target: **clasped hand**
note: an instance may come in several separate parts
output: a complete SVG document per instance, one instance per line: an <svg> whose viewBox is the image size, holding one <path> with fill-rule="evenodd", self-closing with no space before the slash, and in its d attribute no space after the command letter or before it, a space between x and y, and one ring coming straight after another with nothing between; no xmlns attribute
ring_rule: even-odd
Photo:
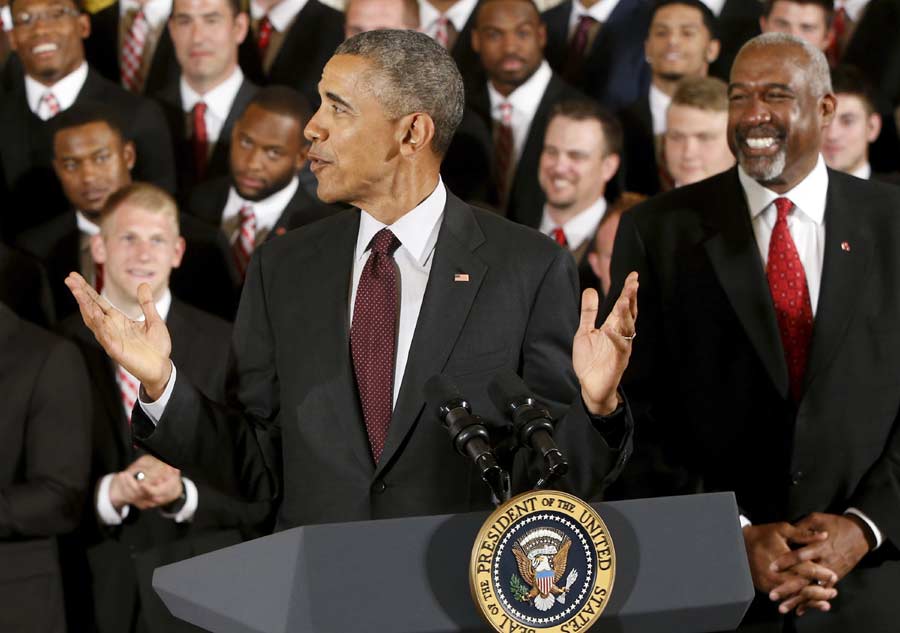
<svg viewBox="0 0 900 633"><path fill-rule="evenodd" d="M150 455L143 455L131 464L126 469L115 474L111 483L109 494L112 505L119 511L126 505L132 505L142 510L166 506L180 497L183 491L183 485L179 470ZM145 476L139 481L135 476L139 472Z"/></svg>

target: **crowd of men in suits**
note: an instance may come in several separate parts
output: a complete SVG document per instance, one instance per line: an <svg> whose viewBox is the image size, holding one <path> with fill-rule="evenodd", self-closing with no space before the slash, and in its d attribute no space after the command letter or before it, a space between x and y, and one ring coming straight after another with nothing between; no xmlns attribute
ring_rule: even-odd
<svg viewBox="0 0 900 633"><path fill-rule="evenodd" d="M891 589L900 583L900 350L894 330L900 247L900 90L900 2L893 0L567 0L538 7L533 0L347 0L342 12L317 0L0 0L0 384L10 405L0 418L5 458L0 465L0 631L196 631L169 615L150 585L153 568L294 525L490 508L482 482L449 445L424 403L423 384L432 374L451 374L478 410L493 410L483 385L504 367L520 373L558 418L560 441L576 463L563 486L589 499L735 490L757 596L741 631L888 631L895 620ZM514 484L526 488L536 464L510 453ZM614 360L606 373L585 362L588 349ZM397 292L381 298L384 275ZM578 289L587 294L578 321Z"/></svg>

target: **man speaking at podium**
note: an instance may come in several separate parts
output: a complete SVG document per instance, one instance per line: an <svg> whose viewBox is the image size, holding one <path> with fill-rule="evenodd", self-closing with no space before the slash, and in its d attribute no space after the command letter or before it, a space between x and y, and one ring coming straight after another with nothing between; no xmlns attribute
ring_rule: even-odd
<svg viewBox="0 0 900 633"><path fill-rule="evenodd" d="M141 380L144 392L133 421L136 440L171 464L214 472L247 496L267 495L280 500L276 529L315 523L459 512L488 508L490 495L474 468L454 451L431 406L426 406L423 385L431 376L442 373L452 378L477 415L500 420L501 415L489 402L485 386L496 372L508 368L520 374L557 417L556 439L571 466L560 486L585 498L596 498L621 468L629 451L632 420L617 391L635 333L637 278L630 278L615 309L601 329L594 329L598 300L593 290L586 293L578 327L577 281L571 256L542 235L460 202L440 181L439 166L463 112L463 83L450 56L427 36L411 31L375 31L355 36L342 44L325 68L319 86L322 105L305 130L320 200L357 207L293 232L256 250L251 262L235 326L236 398L230 409L204 399L171 364L169 336L146 289L142 290L145 323L131 322L115 311L74 273L68 280L85 320L109 354ZM513 463L513 491L529 488L535 477L522 450Z"/></svg>

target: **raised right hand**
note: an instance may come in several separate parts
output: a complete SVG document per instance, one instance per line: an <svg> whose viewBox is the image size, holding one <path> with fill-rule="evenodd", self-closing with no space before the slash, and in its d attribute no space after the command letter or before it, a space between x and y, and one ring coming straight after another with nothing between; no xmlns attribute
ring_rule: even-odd
<svg viewBox="0 0 900 633"><path fill-rule="evenodd" d="M77 301L84 322L107 353L115 362L121 365L140 381L149 398L157 400L162 394L171 374L171 340L165 323L156 311L152 293L148 284L140 284L138 295L145 321L133 321L114 307L91 287L80 274L73 272L64 280Z"/></svg>

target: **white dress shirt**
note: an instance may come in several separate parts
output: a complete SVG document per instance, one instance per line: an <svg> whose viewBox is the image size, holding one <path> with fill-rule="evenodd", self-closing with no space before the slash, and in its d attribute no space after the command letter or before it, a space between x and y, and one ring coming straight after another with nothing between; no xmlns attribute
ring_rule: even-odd
<svg viewBox="0 0 900 633"><path fill-rule="evenodd" d="M207 135L210 146L217 142L221 134L222 129L242 84L244 77L239 65L235 67L231 75L217 86L202 95L190 87L183 75L180 79L180 93L183 111L189 115L197 103L202 101L208 106L204 118L206 125Z"/></svg>
<svg viewBox="0 0 900 633"><path fill-rule="evenodd" d="M848 17L854 22L858 22L862 16L862 14L870 0L835 0L834 7L835 11L843 7L846 12Z"/></svg>
<svg viewBox="0 0 900 633"><path fill-rule="evenodd" d="M277 32L282 33L286 31L293 22L298 14L306 5L308 0L281 0L268 10L253 0L250 1L250 15L253 20L259 20L268 15L269 21Z"/></svg>
<svg viewBox="0 0 900 633"><path fill-rule="evenodd" d="M438 28L438 20L442 17L446 17L458 33L463 30L471 15L477 5L478 0L458 0L443 14L426 0L418 0L419 5L420 23L420 30L434 39Z"/></svg>
<svg viewBox="0 0 900 633"><path fill-rule="evenodd" d="M389 227L402 245L395 251L394 257L400 276L401 295L397 346L396 351L393 403L396 403L429 275L448 191L440 178L437 186L425 200ZM361 214L353 265L352 287L349 305L351 323L358 283L369 255L368 246L373 236L385 226L363 210ZM170 399L178 375L173 363L171 376L160 398L154 402L146 402L139 397L138 403L154 425L160 420Z"/></svg>
<svg viewBox="0 0 900 633"><path fill-rule="evenodd" d="M812 310L815 316L820 290L824 258L825 230L824 218L829 178L824 159L820 154L813 170L791 190L783 194L779 194L764 187L753 179L739 166L738 173L750 213L753 230L763 263L767 263L770 238L777 216L774 200L781 197L788 198L796 207L787 219L789 231L794 242L806 276ZM883 535L876 525L864 514L856 508L849 508L844 512L856 515L868 525L875 536L877 549L883 541ZM742 526L751 524L746 517L741 517Z"/></svg>
<svg viewBox="0 0 900 633"><path fill-rule="evenodd" d="M579 20L582 16L590 16L600 23L605 23L614 9L618 6L620 0L600 0L590 7L584 7L580 0L574 0L570 14L568 29L568 34L570 39L574 34L578 24Z"/></svg>
<svg viewBox="0 0 900 633"><path fill-rule="evenodd" d="M870 163L867 161L857 169L851 172L850 171L850 175L866 180L870 179L872 175L872 171Z"/></svg>
<svg viewBox="0 0 900 633"><path fill-rule="evenodd" d="M103 476L98 483L95 495L95 506L98 518L103 525L120 525L128 515L130 511L130 505L125 505L117 512L110 499L109 492L115 473L110 473ZM165 516L172 519L177 523L187 522L192 519L197 509L199 500L198 492L195 484L188 477L182 477L186 500L184 505L179 512L172 514L160 511ZM156 309L162 319L166 320L171 306L172 298L170 291L166 289L164 293L156 303ZM143 321L143 316L136 320Z"/></svg>
<svg viewBox="0 0 900 633"><path fill-rule="evenodd" d="M667 112L673 98L663 92L651 83L649 91L649 106L651 114L653 134L657 137L665 133L667 126Z"/></svg>
<svg viewBox="0 0 900 633"><path fill-rule="evenodd" d="M100 226L89 219L87 217L84 213L79 210L75 210L76 220L76 224L79 232L89 236L98 235L101 230Z"/></svg>
<svg viewBox="0 0 900 633"><path fill-rule="evenodd" d="M602 195L596 202L570 219L561 226L557 225L551 218L545 204L539 231L552 237L552 232L557 228L562 228L570 251L576 251L586 241L594 238L597 228L605 214L608 204Z"/></svg>
<svg viewBox="0 0 900 633"><path fill-rule="evenodd" d="M47 86L37 81L26 73L25 78L26 99L31 112L45 121L51 118L52 114L42 106L41 99L48 92L52 93L60 107L60 111L66 110L73 105L87 78L88 72L88 66L85 61L80 66L51 86Z"/></svg>
<svg viewBox="0 0 900 633"><path fill-rule="evenodd" d="M723 10L726 0L702 0L705 5L710 9L715 16L719 16Z"/></svg>
<svg viewBox="0 0 900 633"><path fill-rule="evenodd" d="M270 232L278 221L282 213L297 191L299 184L299 179L295 176L288 185L264 199L256 202L243 199L234 187L230 187L227 200L222 214L222 224L224 225L239 215L242 208L247 204L251 207L255 216L257 233ZM230 242L234 242L239 233L239 229L232 235L228 236Z"/></svg>
<svg viewBox="0 0 900 633"><path fill-rule="evenodd" d="M11 11L9 5L5 5L0 8L0 27L3 31L7 32L12 30L13 26L12 16Z"/></svg>
<svg viewBox="0 0 900 633"><path fill-rule="evenodd" d="M498 124L502 121L501 104L508 101L512 107L512 117L513 151L514 161L512 161L511 170L517 164L527 138L532 121L552 77L552 72L547 62L543 61L537 70L522 84L505 97L498 92L489 81L487 85L490 100L492 119Z"/></svg>

